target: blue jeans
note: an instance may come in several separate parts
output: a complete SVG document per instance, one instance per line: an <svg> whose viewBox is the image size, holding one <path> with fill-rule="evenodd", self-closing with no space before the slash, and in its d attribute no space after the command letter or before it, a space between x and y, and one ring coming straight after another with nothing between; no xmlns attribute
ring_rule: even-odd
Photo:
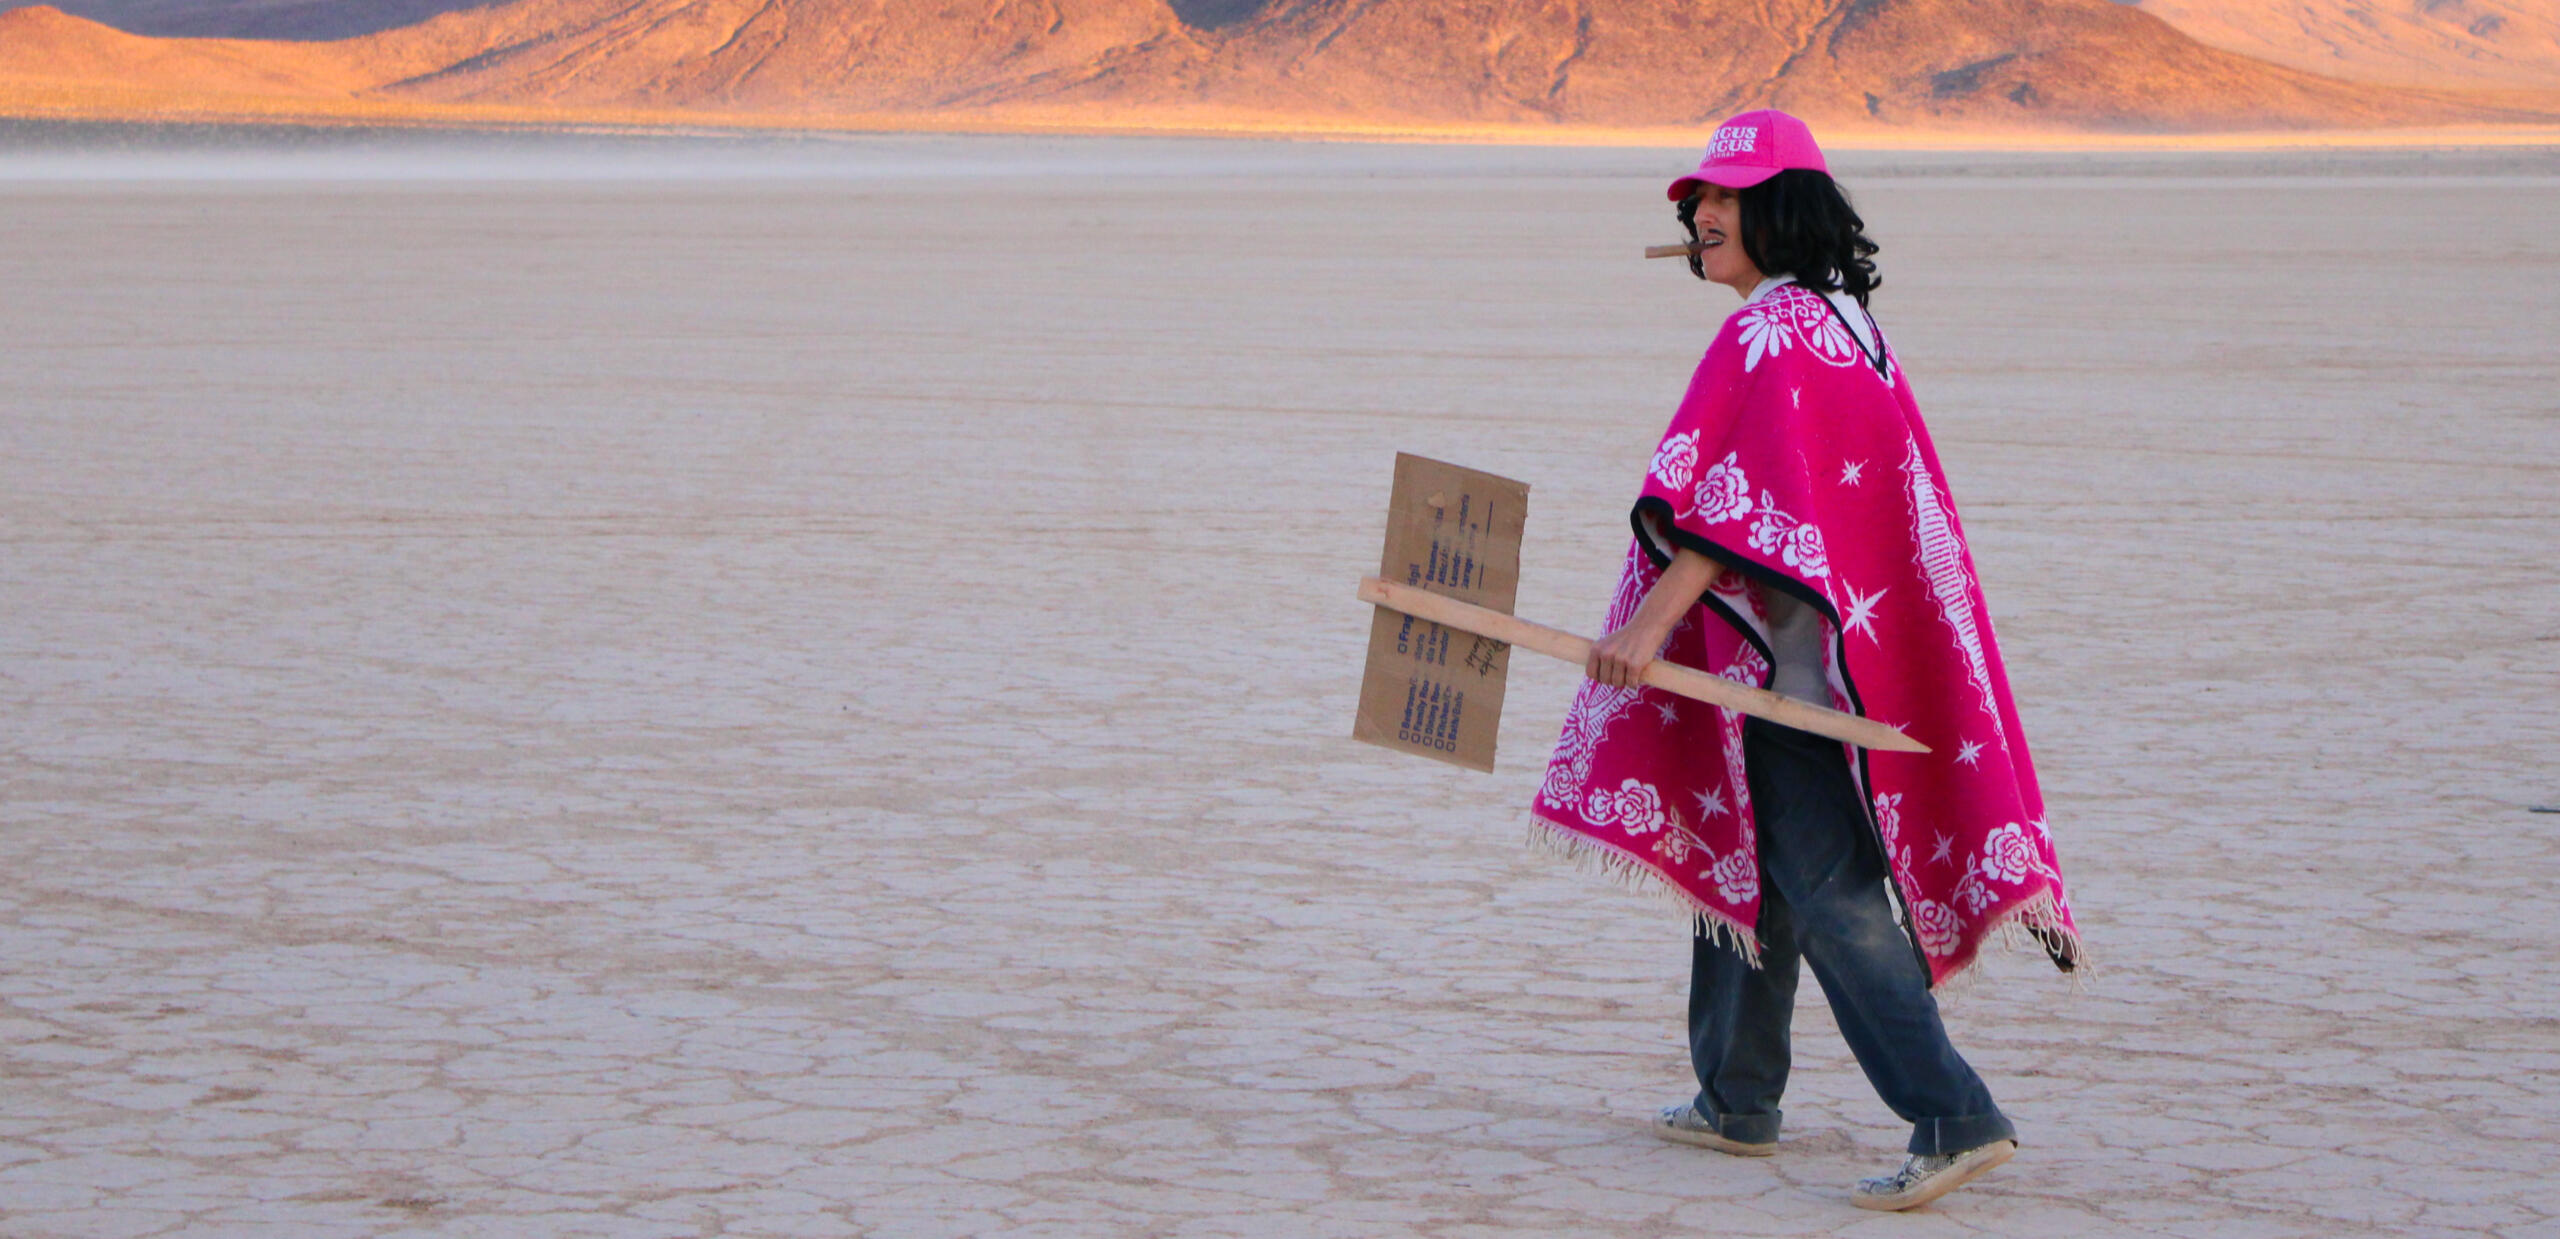
<svg viewBox="0 0 2560 1239"><path fill-rule="evenodd" d="M1763 899L1757 928L1763 966L1756 970L1702 934L1695 939L1688 1023L1693 1060L1701 1086L1696 1109L1722 1136L1749 1144L1777 1140L1782 1115L1778 1107L1790 1066L1789 1035L1801 958L1810 961L1846 1041L1882 1101L1915 1127L1908 1147L1913 1154L1952 1154L2014 1136L2014 1129L1946 1035L1924 968L1887 900L1885 865L1851 778L1842 744L1754 718L1745 724L1747 778L1758 827Z"/></svg>

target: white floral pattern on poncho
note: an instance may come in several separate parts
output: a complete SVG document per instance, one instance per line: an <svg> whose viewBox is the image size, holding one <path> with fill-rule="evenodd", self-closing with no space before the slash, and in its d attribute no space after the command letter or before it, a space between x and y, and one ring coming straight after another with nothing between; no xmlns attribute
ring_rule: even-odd
<svg viewBox="0 0 2560 1239"><path fill-rule="evenodd" d="M1872 355L1823 296L1783 285L1736 311L1714 341L1649 466L1636 524L1729 565L1665 647L1664 658L1765 686L1765 625L1751 585L1788 591L1822 612L1836 706L1899 726L1934 750L1927 755L1869 752L1853 762L1918 949L1938 982L1973 965L1986 938L2005 924L2028 928L2066 968L2082 953L2037 783L1960 523L1909 387L1878 334ZM1757 958L1756 826L1743 767L1740 716L1647 689L1621 690L1584 682L1532 811L1558 839L1667 890L1749 957ZM1670 549L1643 535L1632 548L1606 626L1623 625L1657 577ZM1898 471L1892 485L1867 485L1867 462ZM1857 639L1838 641L1844 615Z"/></svg>

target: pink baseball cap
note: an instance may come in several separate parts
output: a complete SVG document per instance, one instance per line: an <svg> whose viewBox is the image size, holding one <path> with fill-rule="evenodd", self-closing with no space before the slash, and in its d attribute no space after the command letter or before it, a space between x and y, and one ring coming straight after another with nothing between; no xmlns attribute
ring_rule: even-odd
<svg viewBox="0 0 2560 1239"><path fill-rule="evenodd" d="M1688 196L1701 181L1739 190L1756 185L1785 170L1805 169L1828 173L1827 164L1806 123L1791 115L1772 109L1741 113L1720 124L1694 172L1669 184L1668 198L1676 202Z"/></svg>

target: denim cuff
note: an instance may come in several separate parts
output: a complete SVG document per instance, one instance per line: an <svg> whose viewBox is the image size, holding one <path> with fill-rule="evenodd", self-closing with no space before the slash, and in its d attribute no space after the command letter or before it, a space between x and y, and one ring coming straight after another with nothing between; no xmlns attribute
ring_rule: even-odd
<svg viewBox="0 0 2560 1239"><path fill-rule="evenodd" d="M2016 1140L2015 1128L2004 1115L1995 1111L1989 1114L1919 1120L1914 1126L1907 1150L1913 1155L1948 1156L1968 1151L2000 1140Z"/></svg>
<svg viewBox="0 0 2560 1239"><path fill-rule="evenodd" d="M1729 1140L1747 1144L1773 1143L1778 1141L1783 1111L1744 1115L1722 1114L1700 1106L1698 1113L1710 1123L1716 1133Z"/></svg>

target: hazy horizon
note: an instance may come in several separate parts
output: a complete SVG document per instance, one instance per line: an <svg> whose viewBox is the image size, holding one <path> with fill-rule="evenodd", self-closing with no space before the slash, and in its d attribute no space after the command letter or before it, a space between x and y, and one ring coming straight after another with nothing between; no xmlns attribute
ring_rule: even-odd
<svg viewBox="0 0 2560 1239"><path fill-rule="evenodd" d="M0 120L0 182L147 180L530 181L977 178L991 180L1115 174L1163 182L1235 176L1280 177L1299 172L1500 177L1528 170L1579 169L1583 175L1667 175L1695 157L1694 147L1350 141L1257 137L867 133L743 134L604 134L310 126ZM1853 189L1860 178L1931 176L2107 176L2231 178L2262 177L2486 177L2507 179L2560 176L2560 140L2547 146L2164 150L1919 150L1831 144L1836 171Z"/></svg>

